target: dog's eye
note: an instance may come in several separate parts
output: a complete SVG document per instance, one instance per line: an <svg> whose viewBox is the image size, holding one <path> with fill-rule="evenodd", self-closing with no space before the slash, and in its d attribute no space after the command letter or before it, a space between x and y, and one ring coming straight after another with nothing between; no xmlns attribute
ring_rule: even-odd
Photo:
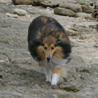
<svg viewBox="0 0 98 98"><path fill-rule="evenodd" d="M51 47L51 49L54 49L54 47Z"/></svg>
<svg viewBox="0 0 98 98"><path fill-rule="evenodd" d="M44 49L46 49L48 48L44 46Z"/></svg>

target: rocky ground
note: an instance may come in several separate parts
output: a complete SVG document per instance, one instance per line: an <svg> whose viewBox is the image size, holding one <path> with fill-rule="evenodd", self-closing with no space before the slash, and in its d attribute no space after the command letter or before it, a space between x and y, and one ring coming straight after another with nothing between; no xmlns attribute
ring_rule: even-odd
<svg viewBox="0 0 98 98"><path fill-rule="evenodd" d="M87 13L81 12L74 12L75 15L71 17L68 16L69 15L69 11L70 9L75 11L75 10L71 8L69 3L69 8L67 10L68 13L67 16L56 15L57 13L54 12L54 8L48 7L37 6L27 5L13 5L10 0L5 0L6 2L2 0L0 2L0 98L98 98L98 23L96 19L92 18L91 13L85 12ZM64 27L66 30L67 34L68 34L72 44L72 60L66 66L67 73L67 77L62 80L60 84L56 87L55 88L53 87L49 84L45 82L45 77L41 71L39 69L37 64L33 59L29 53L28 50L27 39L28 29L30 22L36 17L41 15L44 15L52 17L59 21ZM64 9L65 12L64 6L63 8L59 8L60 6L55 10L60 9ZM80 6L78 8L74 7L77 9L81 9Z"/></svg>

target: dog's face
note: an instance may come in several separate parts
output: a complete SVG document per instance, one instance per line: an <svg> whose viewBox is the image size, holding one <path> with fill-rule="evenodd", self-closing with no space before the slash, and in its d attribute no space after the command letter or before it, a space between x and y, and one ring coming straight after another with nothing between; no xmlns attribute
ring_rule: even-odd
<svg viewBox="0 0 98 98"><path fill-rule="evenodd" d="M62 47L61 47L57 45L57 41L55 37L51 36L48 36L44 38L42 42L44 44L39 46L38 45L37 51L38 55L42 60L44 59L48 60L46 61L49 62L54 58L58 59L62 59L64 56L63 50Z"/></svg>

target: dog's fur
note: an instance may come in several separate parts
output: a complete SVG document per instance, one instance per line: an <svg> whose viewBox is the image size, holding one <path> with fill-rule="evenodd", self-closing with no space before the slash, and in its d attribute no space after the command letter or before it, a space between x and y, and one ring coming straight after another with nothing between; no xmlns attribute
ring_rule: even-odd
<svg viewBox="0 0 98 98"><path fill-rule="evenodd" d="M32 56L39 64L39 65L43 71L46 77L46 81L49 82L51 82L51 85L57 85L57 84L59 81L60 75L64 66L65 66L69 59L69 58L71 51L71 45L68 37L65 32L64 28L54 19L50 17L42 16L38 16L40 17L35 18L30 25L28 31L28 47L30 52Z"/></svg>

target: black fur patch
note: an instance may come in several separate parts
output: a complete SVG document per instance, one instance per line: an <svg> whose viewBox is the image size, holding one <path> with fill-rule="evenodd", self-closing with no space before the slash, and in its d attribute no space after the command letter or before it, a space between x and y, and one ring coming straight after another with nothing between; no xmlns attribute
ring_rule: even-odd
<svg viewBox="0 0 98 98"><path fill-rule="evenodd" d="M70 57L69 56L71 52L71 45L67 43L61 41L56 45L62 47L64 55L63 59L64 58Z"/></svg>

